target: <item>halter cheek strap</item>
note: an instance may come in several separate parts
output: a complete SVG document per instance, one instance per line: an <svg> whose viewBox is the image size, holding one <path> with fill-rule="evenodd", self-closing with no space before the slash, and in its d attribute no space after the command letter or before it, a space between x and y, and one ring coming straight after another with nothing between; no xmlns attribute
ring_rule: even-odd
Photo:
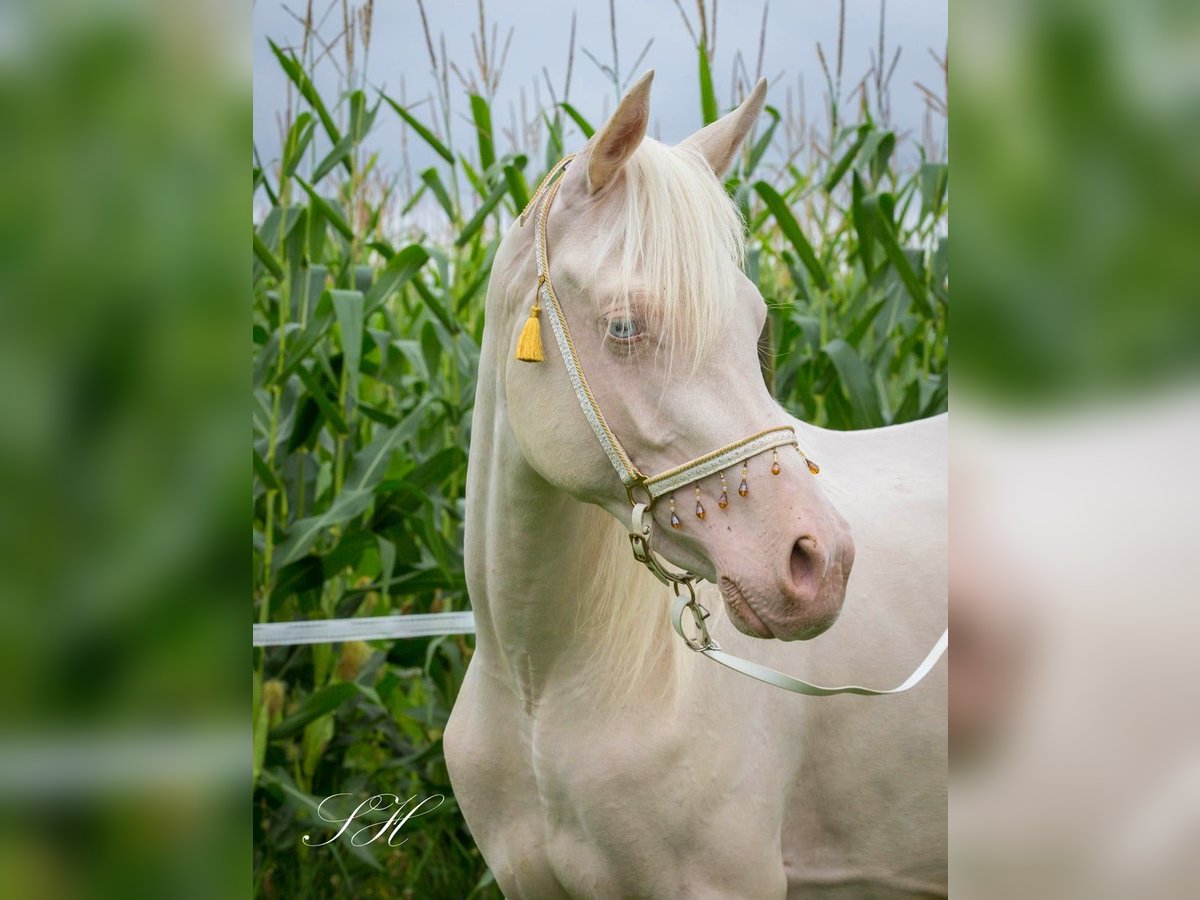
<svg viewBox="0 0 1200 900"><path fill-rule="evenodd" d="M665 567L650 547L653 525L650 512L657 498L743 462L763 452L790 445L799 452L814 475L820 470L801 450L793 426L783 425L761 431L649 478L640 471L608 425L586 379L550 277L546 233L549 210L573 154L561 159L545 176L519 218L522 227L536 205L537 211L535 228L536 292L530 315L518 339L517 358L531 363L544 361L539 316L544 311L582 411L627 492L632 509L630 539L634 557L677 594L671 617L674 628L692 649L737 672L786 690L817 697L844 693L878 695L905 692L924 678L947 648L947 632L943 635L914 673L898 687L886 691L855 686L821 687L725 652L709 635L706 624L709 613L696 599L694 584L699 578L692 572L677 573ZM690 613L697 634L688 635L683 624L685 613Z"/></svg>

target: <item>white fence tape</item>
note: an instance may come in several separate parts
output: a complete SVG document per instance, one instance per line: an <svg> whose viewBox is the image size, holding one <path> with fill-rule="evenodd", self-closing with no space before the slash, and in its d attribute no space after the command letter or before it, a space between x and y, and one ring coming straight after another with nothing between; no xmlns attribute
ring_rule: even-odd
<svg viewBox="0 0 1200 900"><path fill-rule="evenodd" d="M273 646L378 640L475 633L473 612L418 614L253 624L253 646Z"/></svg>

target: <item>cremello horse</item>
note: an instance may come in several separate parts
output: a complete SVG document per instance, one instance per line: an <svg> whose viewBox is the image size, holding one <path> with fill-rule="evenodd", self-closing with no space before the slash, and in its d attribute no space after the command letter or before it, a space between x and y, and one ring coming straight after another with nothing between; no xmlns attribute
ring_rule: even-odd
<svg viewBox="0 0 1200 900"><path fill-rule="evenodd" d="M732 898L941 896L946 894L945 664L910 693L892 697L802 697L764 685L701 658L672 632L667 613L672 596L630 553L628 497L578 403L558 348L548 337L542 364L515 359L538 281L532 224L518 222L505 235L493 267L473 424L467 499L467 576L477 624L477 647L444 736L454 795L483 854L507 898L710 897ZM652 510L657 549L668 562L705 577L700 592L714 637L731 652L830 683L897 683L944 628L946 600L945 419L864 432L832 433L787 417L765 388L755 345L766 315L762 297L739 268L744 228L720 183L764 103L762 81L739 108L673 148L646 138L651 72L635 85L566 171L546 223L551 272L582 368L613 432L642 471L659 472L762 429L789 423L822 473L814 478L796 452L778 452L781 472L771 475L771 452L746 460L747 496L736 494L743 469L728 472L728 505L720 509L718 474L676 491L677 529L665 498ZM695 515L697 487L707 516Z"/></svg>

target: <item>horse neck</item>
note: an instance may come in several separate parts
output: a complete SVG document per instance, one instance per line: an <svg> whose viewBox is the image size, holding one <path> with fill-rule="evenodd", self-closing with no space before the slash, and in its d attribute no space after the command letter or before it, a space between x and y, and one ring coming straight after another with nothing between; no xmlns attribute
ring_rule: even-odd
<svg viewBox="0 0 1200 900"><path fill-rule="evenodd" d="M594 703L598 692L625 702L631 692L648 682L667 688L674 685L682 660L665 614L666 592L633 558L620 525L603 509L578 501L544 481L527 463L509 425L504 388L493 344L485 335L474 414L467 491L465 549L467 581L477 625L476 658L518 692L528 712L554 692L586 694Z"/></svg>

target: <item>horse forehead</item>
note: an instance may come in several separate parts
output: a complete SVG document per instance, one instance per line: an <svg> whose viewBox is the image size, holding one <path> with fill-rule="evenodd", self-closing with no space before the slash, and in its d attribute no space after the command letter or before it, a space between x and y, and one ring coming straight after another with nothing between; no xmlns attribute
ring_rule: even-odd
<svg viewBox="0 0 1200 900"><path fill-rule="evenodd" d="M572 290L601 296L613 294L633 294L645 292L646 286L639 277L623 282L616 250L606 251L605 242L602 235L591 229L582 229L570 239L562 241L559 247L551 247L550 254L551 275L557 284Z"/></svg>

